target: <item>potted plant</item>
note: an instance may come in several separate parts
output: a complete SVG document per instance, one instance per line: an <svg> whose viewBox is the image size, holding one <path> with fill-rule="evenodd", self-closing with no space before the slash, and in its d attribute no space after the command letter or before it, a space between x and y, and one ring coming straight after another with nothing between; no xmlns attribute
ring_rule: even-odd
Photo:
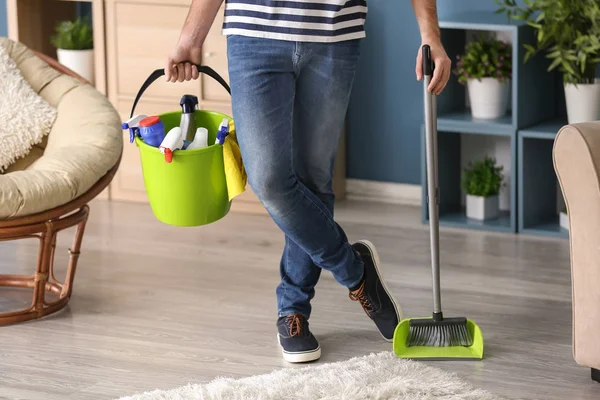
<svg viewBox="0 0 600 400"><path fill-rule="evenodd" d="M569 220L566 207L560 212L560 226L565 229L568 230L569 230Z"/></svg>
<svg viewBox="0 0 600 400"><path fill-rule="evenodd" d="M527 62L534 54L544 51L548 59L552 60L547 71L557 70L562 73L564 86L568 123L573 123L600 120L600 84L596 78L596 67L600 59L600 3L596 0L527 0L524 7L515 0L495 0L500 7L496 12L505 13L513 19L526 21L536 32L536 45L524 44L526 50L524 61Z"/></svg>
<svg viewBox="0 0 600 400"><path fill-rule="evenodd" d="M466 45L464 54L457 56L456 68L452 71L458 78L458 82L463 85L467 85L472 117L480 119L494 119L505 115L507 110L512 69L511 46L494 38L483 35Z"/></svg>
<svg viewBox="0 0 600 400"><path fill-rule="evenodd" d="M466 213L468 218L480 220L484 220L498 218L499 214L499 193L502 186L504 177L502 172L503 166L496 165L496 159L486 156L481 160L469 163L462 176L462 186L466 193Z"/></svg>
<svg viewBox="0 0 600 400"><path fill-rule="evenodd" d="M83 17L72 21L62 21L57 24L54 35L51 38L51 42L57 49L58 62L80 75L90 82L94 83L94 64L93 41L93 29L87 17Z"/></svg>

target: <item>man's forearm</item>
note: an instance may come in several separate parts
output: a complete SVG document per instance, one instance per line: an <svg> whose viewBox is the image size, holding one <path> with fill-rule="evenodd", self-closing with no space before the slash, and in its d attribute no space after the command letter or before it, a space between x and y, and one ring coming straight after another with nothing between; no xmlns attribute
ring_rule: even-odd
<svg viewBox="0 0 600 400"><path fill-rule="evenodd" d="M205 39L215 19L217 13L223 1L224 0L193 0L191 5L184 25L181 34L181 40L187 41L191 44L201 46Z"/></svg>
<svg viewBox="0 0 600 400"><path fill-rule="evenodd" d="M434 40L439 41L440 39L439 23L438 22L436 0L411 0L414 11L419 27L421 35L423 41L430 41Z"/></svg>

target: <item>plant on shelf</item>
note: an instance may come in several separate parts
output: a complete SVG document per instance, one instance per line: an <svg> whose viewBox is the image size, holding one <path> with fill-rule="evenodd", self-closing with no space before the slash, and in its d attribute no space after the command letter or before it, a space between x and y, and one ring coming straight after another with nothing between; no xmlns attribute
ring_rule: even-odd
<svg viewBox="0 0 600 400"><path fill-rule="evenodd" d="M467 84L472 117L482 119L493 119L498 118L506 114L510 83L512 76L512 49L510 45L491 36L482 35L475 40L466 44L464 53L457 56L456 66L452 72L458 77L458 83Z"/></svg>
<svg viewBox="0 0 600 400"><path fill-rule="evenodd" d="M94 72L93 33L93 28L88 17L80 17L73 21L61 21L55 26L55 31L50 40L57 50L58 61L87 80L93 82Z"/></svg>
<svg viewBox="0 0 600 400"><path fill-rule="evenodd" d="M483 220L498 218L499 214L499 192L503 185L503 166L496 165L496 159L486 156L481 160L471 161L463 172L462 177L462 187L466 193L466 212L468 218Z"/></svg>
<svg viewBox="0 0 600 400"><path fill-rule="evenodd" d="M535 44L523 44L526 50L524 62L528 61L532 56L543 51L551 61L547 71L557 70L562 74L566 99L567 111L569 123L592 121L600 119L600 85L596 78L596 68L600 60L600 3L596 0L522 0L523 6L515 0L494 0L499 6L498 13L505 13L513 19L525 21L535 30Z"/></svg>

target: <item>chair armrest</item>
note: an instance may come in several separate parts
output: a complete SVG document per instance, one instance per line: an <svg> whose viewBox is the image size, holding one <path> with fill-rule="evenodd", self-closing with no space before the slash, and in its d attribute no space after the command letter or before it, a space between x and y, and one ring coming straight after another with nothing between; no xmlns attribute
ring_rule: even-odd
<svg viewBox="0 0 600 400"><path fill-rule="evenodd" d="M569 218L570 234L570 255L572 279L573 335L573 356L580 365L600 369L600 346L598 346L597 338L600 331L600 186L599 182L600 172L600 122L595 122L567 125L560 130L554 142L553 154L554 166L565 201Z"/></svg>

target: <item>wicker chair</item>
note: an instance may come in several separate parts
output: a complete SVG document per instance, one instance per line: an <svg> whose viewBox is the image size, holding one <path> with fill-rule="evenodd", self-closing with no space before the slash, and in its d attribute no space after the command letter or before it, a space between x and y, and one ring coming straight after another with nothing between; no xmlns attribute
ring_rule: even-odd
<svg viewBox="0 0 600 400"><path fill-rule="evenodd" d="M0 219L0 241L5 241L28 238L38 238L40 243L35 271L30 275L0 275L0 286L33 289L32 303L25 309L0 313L0 325L15 323L40 318L56 312L68 305L73 289L73 284L84 231L90 210L88 203L104 190L112 180L120 164L122 148L122 139L119 135L120 144L115 142L115 148L121 150L111 158L117 161L93 183L70 201L27 215L16 215L8 218ZM69 251L69 258L66 276L63 281L56 279L54 271L54 258L57 234L61 231L76 225L74 241ZM88 85L85 80L53 59L42 54L26 49L20 44L11 41L10 46L20 46L21 54L26 51L31 52L30 57L34 55L45 63L45 67L49 66L61 74L78 79L77 84ZM48 301L47 291L53 293L56 300ZM115 136L114 129L111 128L111 138ZM121 130L116 125L115 130ZM115 126L111 120L111 127ZM114 123L119 123L116 118Z"/></svg>

